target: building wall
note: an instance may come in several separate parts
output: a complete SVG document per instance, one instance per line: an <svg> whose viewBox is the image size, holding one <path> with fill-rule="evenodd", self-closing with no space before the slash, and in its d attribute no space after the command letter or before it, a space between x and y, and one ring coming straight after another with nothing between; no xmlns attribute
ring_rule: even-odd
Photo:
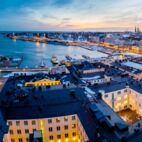
<svg viewBox="0 0 142 142"><path fill-rule="evenodd" d="M103 100L112 108L113 108L114 111L118 112L126 108L126 107L130 107L132 110L136 110L138 114L142 116L142 104L141 106L142 98L142 94L138 93L138 92L128 87L125 88L121 90L119 90L112 92L104 93L102 97Z"/></svg>
<svg viewBox="0 0 142 142"><path fill-rule="evenodd" d="M88 138L84 129L77 115L70 115L68 116L59 117L40 119L36 119L18 120L8 120L9 130L8 135L7 133L4 137L4 142L27 142L29 137L29 133L33 133L34 130L41 130L44 142L84 142L88 141Z"/></svg>

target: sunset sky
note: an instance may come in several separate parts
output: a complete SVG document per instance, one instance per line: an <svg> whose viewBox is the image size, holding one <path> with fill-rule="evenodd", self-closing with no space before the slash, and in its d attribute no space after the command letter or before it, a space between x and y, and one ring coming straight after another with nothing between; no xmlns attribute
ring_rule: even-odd
<svg viewBox="0 0 142 142"><path fill-rule="evenodd" d="M12 31L31 30L29 31L35 30L58 31L68 31L72 30L87 31L114 31L133 30L136 25L142 28L142 0L0 0L0 31Z"/></svg>

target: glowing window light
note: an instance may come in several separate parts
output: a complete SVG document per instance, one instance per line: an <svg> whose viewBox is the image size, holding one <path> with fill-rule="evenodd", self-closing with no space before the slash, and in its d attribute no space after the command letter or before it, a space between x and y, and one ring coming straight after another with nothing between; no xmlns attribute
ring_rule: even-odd
<svg viewBox="0 0 142 142"><path fill-rule="evenodd" d="M121 99L121 97L118 97L117 100L120 101Z"/></svg>
<svg viewBox="0 0 142 142"><path fill-rule="evenodd" d="M128 103L127 99L125 102L124 100L124 104L127 104Z"/></svg>
<svg viewBox="0 0 142 142"><path fill-rule="evenodd" d="M75 137L77 136L73 137L73 141L74 141L78 138Z"/></svg>
<svg viewBox="0 0 142 142"><path fill-rule="evenodd" d="M70 140L67 138L64 140L67 142Z"/></svg>
<svg viewBox="0 0 142 142"><path fill-rule="evenodd" d="M128 96L126 95L124 96L125 100Z"/></svg>

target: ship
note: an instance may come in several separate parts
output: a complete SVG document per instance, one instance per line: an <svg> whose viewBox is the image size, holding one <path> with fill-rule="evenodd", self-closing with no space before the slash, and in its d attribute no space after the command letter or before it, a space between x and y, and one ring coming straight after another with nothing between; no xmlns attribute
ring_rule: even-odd
<svg viewBox="0 0 142 142"><path fill-rule="evenodd" d="M56 56L52 56L51 61L53 64L58 64L59 62L57 57Z"/></svg>

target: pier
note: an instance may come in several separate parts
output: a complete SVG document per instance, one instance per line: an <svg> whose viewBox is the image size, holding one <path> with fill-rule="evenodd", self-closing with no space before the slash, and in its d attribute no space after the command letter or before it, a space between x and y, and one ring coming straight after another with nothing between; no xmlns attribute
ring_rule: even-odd
<svg viewBox="0 0 142 142"><path fill-rule="evenodd" d="M45 68L1 68L0 71L1 73L6 72L4 73L9 72L36 72L45 71L49 71L49 68L47 67Z"/></svg>

